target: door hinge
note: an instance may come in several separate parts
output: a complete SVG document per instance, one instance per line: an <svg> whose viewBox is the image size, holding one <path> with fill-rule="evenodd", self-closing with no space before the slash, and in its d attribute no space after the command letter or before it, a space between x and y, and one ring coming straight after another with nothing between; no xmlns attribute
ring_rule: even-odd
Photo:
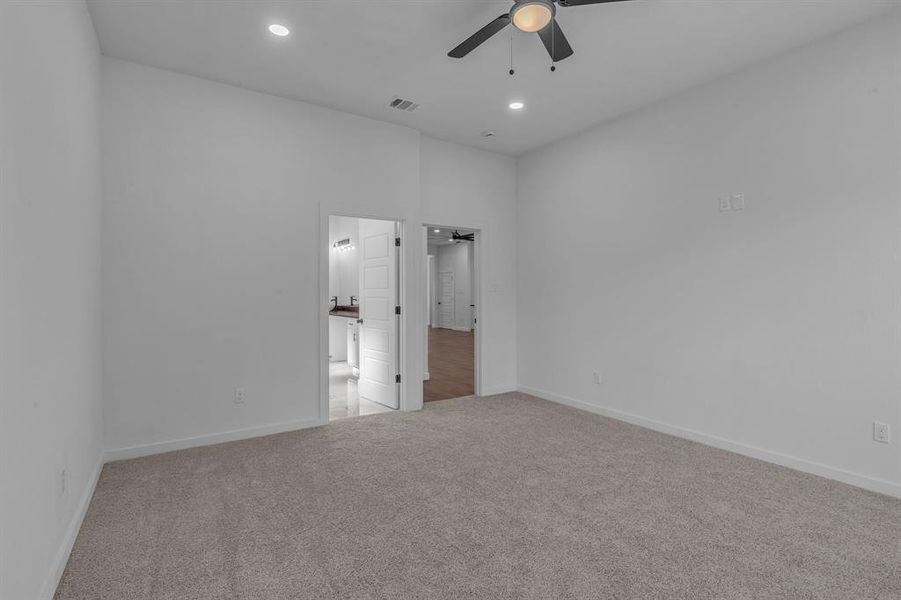
<svg viewBox="0 0 901 600"><path fill-rule="evenodd" d="M395 381L397 383L401 383L401 376L400 374L396 374Z"/></svg>
<svg viewBox="0 0 901 600"><path fill-rule="evenodd" d="M401 308L400 306L396 306L395 309L395 313L396 315L400 315L401 313Z"/></svg>
<svg viewBox="0 0 901 600"><path fill-rule="evenodd" d="M401 239L400 237L396 237L395 240L395 246L397 247L401 246Z"/></svg>

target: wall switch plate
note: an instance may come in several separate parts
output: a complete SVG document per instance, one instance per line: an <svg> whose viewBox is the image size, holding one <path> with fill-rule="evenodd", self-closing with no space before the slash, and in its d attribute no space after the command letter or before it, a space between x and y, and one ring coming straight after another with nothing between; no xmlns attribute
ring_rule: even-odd
<svg viewBox="0 0 901 600"><path fill-rule="evenodd" d="M745 207L745 198L743 192L726 196L722 196L718 198L719 212L743 211Z"/></svg>
<svg viewBox="0 0 901 600"><path fill-rule="evenodd" d="M593 373L593 383L597 385L600 385L602 381L602 377L600 373L601 372L595 371Z"/></svg>
<svg viewBox="0 0 901 600"><path fill-rule="evenodd" d="M245 404L245 392L243 388L235 388L234 395L234 404Z"/></svg>
<svg viewBox="0 0 901 600"><path fill-rule="evenodd" d="M873 437L874 441L882 443L890 443L890 427L887 423L875 422L873 424Z"/></svg>

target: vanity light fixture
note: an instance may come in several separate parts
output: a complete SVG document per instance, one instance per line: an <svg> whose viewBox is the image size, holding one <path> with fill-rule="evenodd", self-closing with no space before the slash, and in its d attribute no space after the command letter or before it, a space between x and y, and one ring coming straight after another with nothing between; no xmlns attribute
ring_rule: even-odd
<svg viewBox="0 0 901 600"><path fill-rule="evenodd" d="M350 238L345 238L345 239L334 242L332 246L333 250L342 251L342 252L351 250L355 248L355 246L351 244Z"/></svg>

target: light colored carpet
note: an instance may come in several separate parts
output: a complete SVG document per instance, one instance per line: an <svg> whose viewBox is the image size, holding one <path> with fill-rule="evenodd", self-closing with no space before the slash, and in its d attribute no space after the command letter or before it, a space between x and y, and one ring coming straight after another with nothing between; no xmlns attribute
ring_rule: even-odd
<svg viewBox="0 0 901 600"><path fill-rule="evenodd" d="M56 596L57 600L383 599L753 599L901 599L901 501L522 395L431 402L422 412L384 414L340 421L324 427L107 464Z"/></svg>

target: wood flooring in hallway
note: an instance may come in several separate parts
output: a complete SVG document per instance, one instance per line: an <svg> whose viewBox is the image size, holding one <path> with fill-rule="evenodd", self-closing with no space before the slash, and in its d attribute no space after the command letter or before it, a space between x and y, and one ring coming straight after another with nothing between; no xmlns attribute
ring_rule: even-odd
<svg viewBox="0 0 901 600"><path fill-rule="evenodd" d="M428 368L431 379L424 381L423 398L425 402L473 395L475 391L474 384L474 333L440 328L429 328Z"/></svg>

